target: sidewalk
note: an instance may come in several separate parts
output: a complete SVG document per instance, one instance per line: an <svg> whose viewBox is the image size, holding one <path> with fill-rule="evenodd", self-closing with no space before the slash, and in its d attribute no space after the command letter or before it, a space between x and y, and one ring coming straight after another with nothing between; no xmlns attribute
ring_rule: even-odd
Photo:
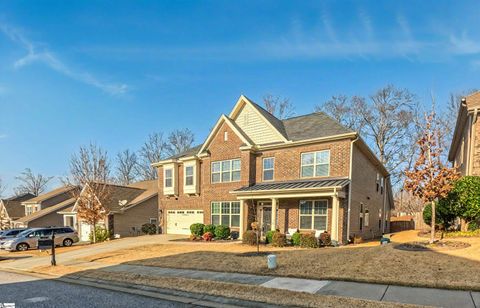
<svg viewBox="0 0 480 308"><path fill-rule="evenodd" d="M102 271L134 273L156 277L178 277L199 280L227 282L250 285L254 285L271 288L325 295L331 295L379 301L442 307L480 307L480 292L460 291L441 289L408 287L389 285L363 283L340 281L318 280L291 278L245 274L181 269L164 268L123 264L118 266L105 267L101 269Z"/></svg>

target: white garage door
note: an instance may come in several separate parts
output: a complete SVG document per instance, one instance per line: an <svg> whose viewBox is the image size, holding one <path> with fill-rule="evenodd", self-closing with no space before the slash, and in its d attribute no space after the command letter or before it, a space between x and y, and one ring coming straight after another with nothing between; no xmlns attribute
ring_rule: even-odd
<svg viewBox="0 0 480 308"><path fill-rule="evenodd" d="M167 234L182 234L189 235L191 234L190 230L190 226L195 223L204 223L203 216L203 210L169 210L167 213Z"/></svg>

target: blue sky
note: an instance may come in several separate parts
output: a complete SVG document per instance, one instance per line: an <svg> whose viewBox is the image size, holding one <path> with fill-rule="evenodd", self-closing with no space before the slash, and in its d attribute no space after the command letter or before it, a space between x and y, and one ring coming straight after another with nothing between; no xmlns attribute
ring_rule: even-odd
<svg viewBox="0 0 480 308"><path fill-rule="evenodd" d="M37 1L0 1L0 174L11 190L16 184L13 177L26 167L48 175L61 176L67 173L69 156L81 145L93 141L107 149L111 155L126 148L137 149L152 131L168 132L176 128L188 127L196 134L196 142L202 142L221 113L228 113L241 93L258 102L267 93L290 98L298 114L310 113L316 105L337 94L366 95L389 83L410 89L428 104L431 91L435 94L439 105L445 103L449 93L480 87L480 4L475 1L303 1Z"/></svg>

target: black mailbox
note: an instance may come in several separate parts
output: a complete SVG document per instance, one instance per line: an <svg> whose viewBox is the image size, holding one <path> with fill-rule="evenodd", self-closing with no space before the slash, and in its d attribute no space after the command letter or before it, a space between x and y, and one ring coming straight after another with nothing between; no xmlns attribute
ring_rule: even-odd
<svg viewBox="0 0 480 308"><path fill-rule="evenodd" d="M38 242L38 249L41 250L47 250L52 248L52 246L53 240L50 238L46 238L42 239L39 239Z"/></svg>

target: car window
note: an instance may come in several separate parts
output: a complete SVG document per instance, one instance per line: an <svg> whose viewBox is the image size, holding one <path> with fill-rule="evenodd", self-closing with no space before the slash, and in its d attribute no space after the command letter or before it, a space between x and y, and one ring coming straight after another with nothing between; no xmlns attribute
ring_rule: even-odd
<svg viewBox="0 0 480 308"><path fill-rule="evenodd" d="M23 231L24 230L14 230L10 231L7 235L12 236L16 235Z"/></svg>

